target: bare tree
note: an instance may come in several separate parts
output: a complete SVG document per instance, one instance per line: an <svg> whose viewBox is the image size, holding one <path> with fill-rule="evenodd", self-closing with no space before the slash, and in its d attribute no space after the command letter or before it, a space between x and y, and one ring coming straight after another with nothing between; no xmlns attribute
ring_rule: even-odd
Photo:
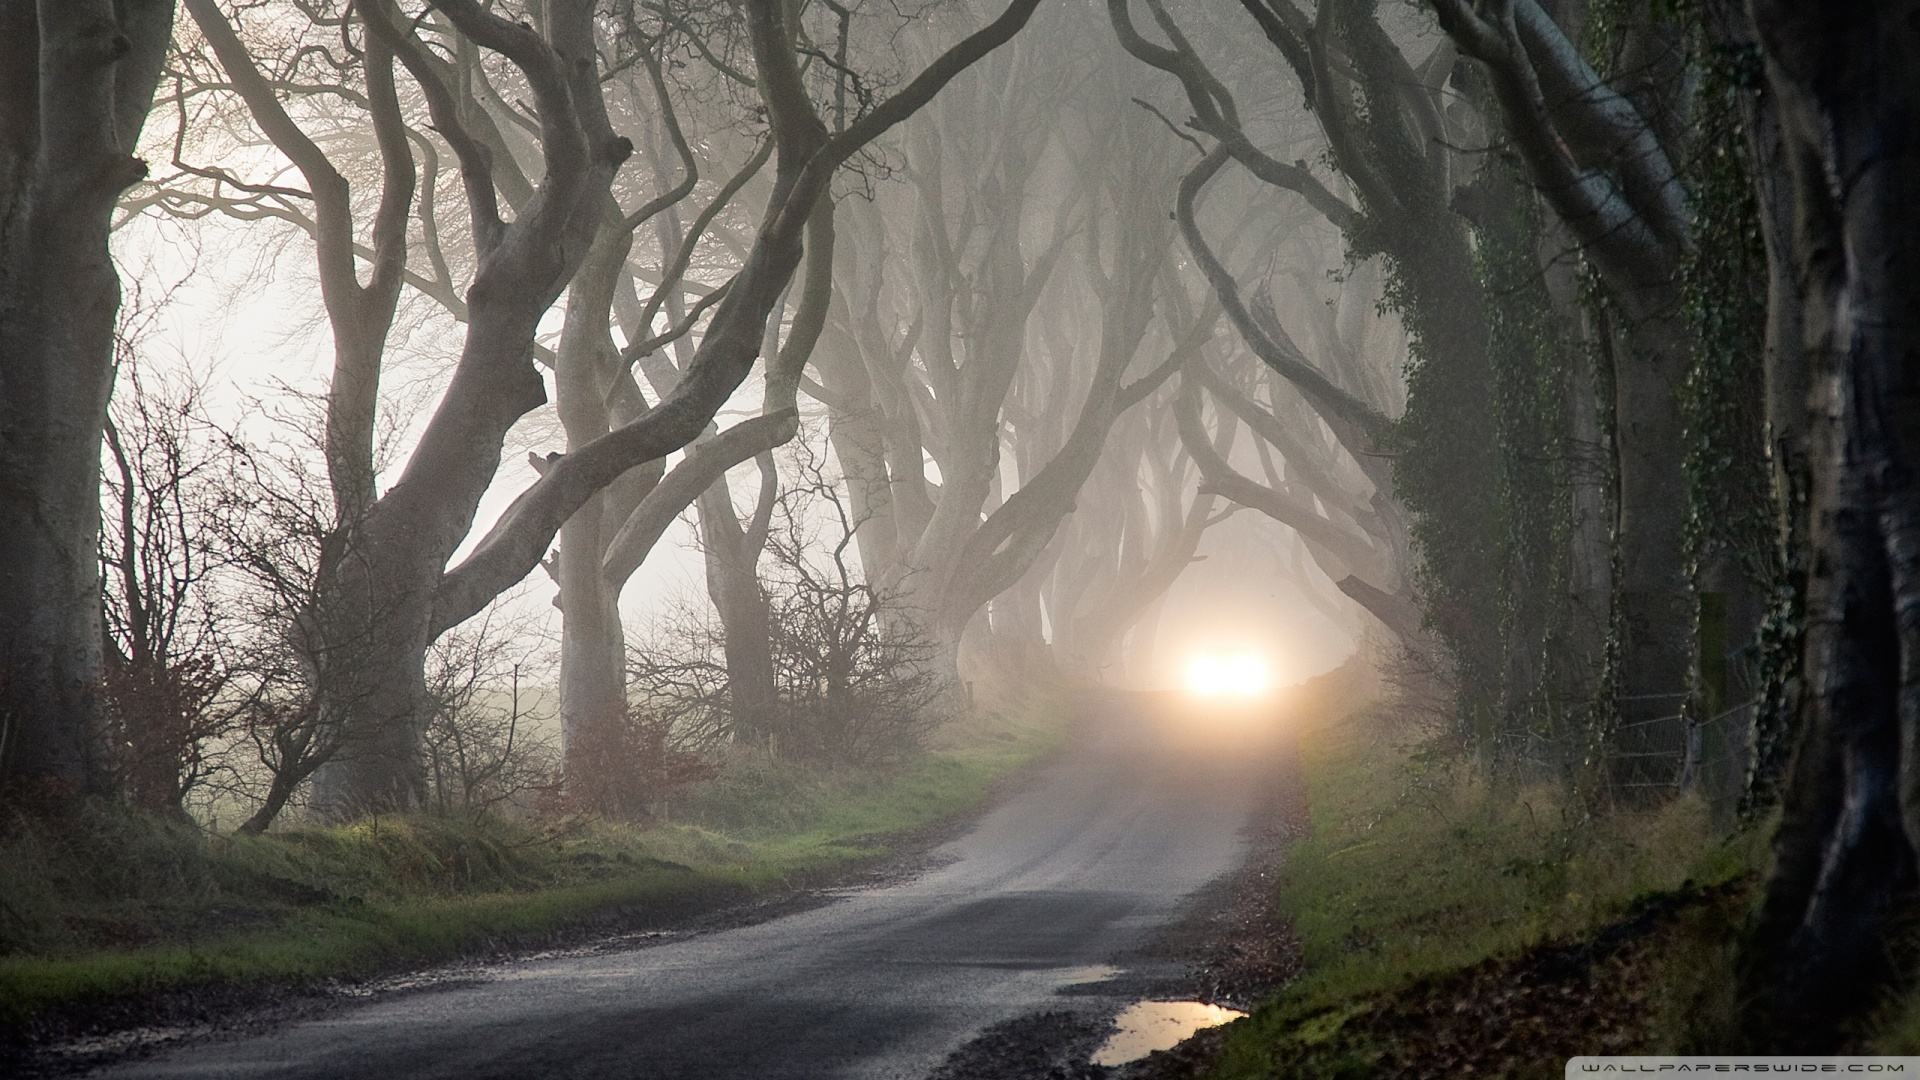
<svg viewBox="0 0 1920 1080"><path fill-rule="evenodd" d="M229 762L240 777L236 793L254 802L255 810L238 828L243 833L261 833L302 797L312 776L354 743L355 710L328 708L328 701L351 701L338 664L327 661L365 649L365 641L341 627L322 625L311 618L345 527L324 477L325 449L325 401L299 397L282 427L305 438L263 446L238 446L233 470L221 477L218 495L196 527L210 534L226 565L220 600L233 673L225 706L236 714L237 753L251 760ZM376 464L390 461L392 431L372 444Z"/></svg>
<svg viewBox="0 0 1920 1080"><path fill-rule="evenodd" d="M1232 92L1161 3L1144 3L1164 44L1150 39L1135 25L1130 4L1112 0L1108 12L1121 44L1132 56L1176 78L1193 113L1186 126L1212 142L1179 185L1174 210L1186 243L1243 340L1322 424L1375 492L1372 506L1343 521L1326 519L1314 505L1236 473L1204 452L1205 435L1190 418L1184 428L1210 488L1292 526L1308 528L1321 551L1346 550L1329 561L1350 596L1403 637L1418 638L1423 620L1402 590L1406 579L1364 552L1379 542L1392 564L1410 526L1425 522L1429 532L1452 516L1484 518L1491 464L1486 440L1452 440L1445 451L1397 460L1390 450L1396 431L1418 438L1414 424L1458 430L1477 423L1465 388L1485 381L1486 301L1473 277L1469 225L1451 211L1456 169L1466 172L1442 134L1450 128L1442 96L1448 57L1436 55L1415 70L1379 22L1371 4L1331 6L1316 20L1289 3L1250 3L1247 7L1299 84L1341 175L1334 184L1317 177L1302 160L1290 164L1260 148ZM1408 306L1401 317L1423 350L1424 386L1450 388L1430 413L1395 419L1357 387L1354 357L1330 349L1326 360L1347 360L1338 370L1314 363L1277 316L1267 294L1244 287L1206 230L1200 198L1232 162L1273 190L1294 195L1341 232L1355 257L1381 255ZM1201 368L1194 374L1302 476L1323 473L1329 456L1291 433L1312 428L1287 425ZM1440 543L1419 552L1439 582L1486 580L1491 569L1465 566L1477 549ZM1426 596L1434 620L1461 627L1474 621L1467 612L1446 610L1459 597ZM1407 511L1405 484L1416 469L1420 498L1434 503ZM1315 494L1339 504L1352 484L1322 483ZM1373 568L1370 573L1341 572L1340 564Z"/></svg>
<svg viewBox="0 0 1920 1080"><path fill-rule="evenodd" d="M1623 784L1644 787L1664 778L1659 751L1674 747L1679 725L1659 719L1674 714L1691 683L1693 613L1684 563L1686 506L1673 492L1683 490L1685 446L1680 389L1694 345L1674 283L1693 244L1686 192L1676 164L1687 155L1686 80L1672 74L1683 60L1674 23L1656 20L1628 26L1637 61L1624 85L1602 78L1548 13L1532 0L1497 3L1482 11L1464 0L1443 0L1435 5L1443 26L1463 52L1484 64L1504 127L1536 187L1604 282L1624 318L1601 332L1619 334L1618 362L1614 364L1618 571L1616 613L1621 642L1617 775ZM1734 632L1748 637L1760 612L1755 604L1749 625Z"/></svg>
<svg viewBox="0 0 1920 1080"><path fill-rule="evenodd" d="M375 211L374 279L358 283L350 215L340 174L288 118L269 87L246 97L255 121L300 168L314 193L334 200L328 243L316 243L332 293L337 348L350 346L362 307L384 316L406 258L403 222L414 170L391 82L396 61L413 77L436 129L460 164L476 256L464 303L467 336L447 389L392 487L368 500L363 435L377 395L379 350L337 352L327 446L339 458L328 469L351 527L335 547L307 623L335 643L358 643L318 658L340 676L321 681L356 715L340 724L350 744L322 776L321 801L335 814L413 804L421 794L422 673L427 645L539 565L553 536L584 502L634 467L659 459L698 437L759 356L764 327L800 262L806 223L839 165L1020 28L1038 0L1024 0L941 56L894 95L836 136L824 131L801 80L787 11L772 2L747 4L747 30L776 150L773 192L752 249L713 311L688 370L668 396L630 421L548 462L544 471L458 566L448 567L498 469L505 432L546 397L534 360L534 334L541 317L571 281L594 244L613 176L633 147L611 131L597 69L592 5L578 0L546 5L541 27L522 25L465 0L435 6L444 23L402 22L392 4L371 0L353 8L364 33L368 93L382 147L384 212ZM485 51L509 62L533 98L543 176L510 222L500 213L500 177L488 142L473 133L480 116L462 96L474 87L422 35L459 58ZM237 87L258 68L213 0L193 0L188 8ZM791 429L793 374L774 367L763 429ZM374 318L382 335L391 318Z"/></svg>
<svg viewBox="0 0 1920 1080"><path fill-rule="evenodd" d="M1121 663L1120 646L1130 633L1141 632L1130 662L1143 675L1157 603L1194 561L1205 532L1233 512L1216 510L1217 497L1193 489L1192 460L1172 428L1175 410L1153 401L1122 419L1067 528L1055 578L1061 587L1046 594L1055 627L1055 651L1063 664L1095 671ZM1230 443L1217 438L1212 449L1224 455ZM1232 436L1233 426L1223 425L1223 435Z"/></svg>
<svg viewBox="0 0 1920 1080"><path fill-rule="evenodd" d="M941 647L939 666L952 678L969 626L982 627L985 607L1012 587L1024 590L1029 632L1040 625L1033 599L1056 534L1069 516L1117 418L1152 393L1211 329L1213 318L1176 305L1170 229L1151 194L1171 181L1180 166L1172 153L1140 153L1142 129L1151 123L1126 105L1110 58L1036 45L1007 53L999 89L942 103L903 146L905 183L842 207L845 240L840 287L816 362L821 384L808 389L828 405L833 434L859 518L861 562L878 581L897 582ZM914 273L890 276L881 269L905 256ZM1083 12L1061 12L1055 18L1062 35ZM1017 597L1000 603L1009 618Z"/></svg>
<svg viewBox="0 0 1920 1080"><path fill-rule="evenodd" d="M1693 682L1692 613L1685 563L1685 440L1677 394L1691 343L1670 279L1688 250L1684 191L1674 180L1687 80L1677 76L1671 29L1655 20L1629 28L1633 84L1616 88L1600 78L1536 4L1438 4L1452 38L1439 41L1373 3L1307 5L1284 0L1244 0L1242 7L1300 89L1339 176L1323 181L1305 162L1263 149L1262 127L1244 118L1233 91L1254 85L1243 76L1222 77L1163 3L1111 1L1108 11L1123 48L1178 81L1205 154L1175 200L1185 236L1250 349L1299 391L1379 489L1404 506L1421 571L1423 612L1462 669L1463 703L1463 723L1487 735L1486 717L1515 708L1498 686L1539 681L1543 640L1570 638L1579 668L1607 671L1616 686L1614 779L1643 793L1674 785L1687 731L1679 707ZM1230 163L1312 207L1343 234L1355 256L1379 256L1412 350L1406 412L1392 423L1301 354L1214 251L1196 203ZM1605 432L1585 430L1608 372L1583 366L1564 382L1565 431L1503 433L1487 389L1500 384L1498 352L1512 336L1487 275L1468 268L1502 245L1520 287L1543 294L1561 322L1580 323L1563 252L1576 244L1598 267L1616 316L1593 319L1579 333L1613 369ZM1577 462L1580 441L1606 450L1608 469L1567 465L1577 528L1565 560L1540 561L1480 532L1499 515L1498 476L1515 476L1531 457ZM1573 595L1564 612L1533 612L1504 632L1493 581L1512 581L1507 596ZM1505 124L1532 188L1497 156L1461 152L1495 137ZM1619 642L1610 654L1587 628L1586 611L1607 612ZM1538 198L1559 216L1555 227L1530 226L1521 211ZM1150 32L1134 24L1137 5L1152 18ZM1461 51L1490 65L1460 64ZM1570 574L1564 586L1540 575Z"/></svg>

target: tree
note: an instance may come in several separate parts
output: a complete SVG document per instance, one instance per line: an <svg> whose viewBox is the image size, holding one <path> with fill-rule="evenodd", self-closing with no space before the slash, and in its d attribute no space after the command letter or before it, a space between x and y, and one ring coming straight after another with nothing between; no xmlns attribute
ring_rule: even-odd
<svg viewBox="0 0 1920 1080"><path fill-rule="evenodd" d="M771 745L789 755L835 764L884 765L912 752L945 718L940 704L946 692L943 674L928 664L936 645L918 623L899 610L904 598L863 575L853 555L859 525L839 479L831 475L810 445L796 442L795 481L782 489L767 547L767 578L777 693Z"/></svg>
<svg viewBox="0 0 1920 1080"><path fill-rule="evenodd" d="M423 791L418 752L424 721L423 666L428 645L539 565L554 535L584 502L632 469L665 456L695 439L754 366L767 320L799 265L806 222L841 162L931 98L958 73L1017 32L1039 0L1018 0L1000 17L944 53L902 89L838 135L828 136L806 96L784 7L771 1L746 4L747 30L775 147L774 187L753 246L712 313L688 369L669 395L633 419L547 462L544 471L456 567L447 563L467 538L480 500L495 478L507 429L546 399L534 358L538 322L576 274L595 242L613 176L633 150L611 131L598 74L593 5L580 0L545 5L542 26L528 27L465 0L435 5L443 23L403 22L391 3L366 0L353 8L364 39L369 93L382 143L384 212L376 212L374 279L358 284L343 182L328 162L307 155L308 136L285 127L270 91L248 101L255 119L340 213L316 248L343 299L329 314L356 331L354 311L369 303L383 313L405 252L404 215L412 165L388 82L396 60L413 77L434 125L460 165L475 252L473 277L464 299L465 340L447 387L393 485L373 496L359 434L375 404L379 351L342 353L334 377L328 446L352 451L328 471L347 497L314 608L300 619L300 648L340 677L319 682L339 697L322 708L354 713L336 726L350 735L319 779L321 805L336 816L414 804ZM483 120L456 95L472 86L421 37L424 33L462 57L484 50L510 63L533 97L543 173L510 222L502 214L493 151L473 130ZM212 0L194 0L188 7L237 86L254 64ZM790 429L795 424L789 374L774 370L765 426Z"/></svg>
<svg viewBox="0 0 1920 1080"><path fill-rule="evenodd" d="M944 102L910 132L903 149L905 182L841 207L845 235L837 295L816 361L824 401L859 520L861 561L873 579L899 589L940 648L937 664L949 678L959 674L962 640L985 626L986 605L1012 588L1034 591L1045 574L1035 574L1093 469L1115 420L1162 385L1215 321L1172 297L1186 284L1172 262L1171 229L1151 198L1179 166L1170 152L1141 152L1139 133L1151 122L1127 106L1113 61L1087 49L1064 58L1051 46L1010 49L997 84ZM1084 12L1058 13L1059 37ZM907 254L911 276L883 272ZM1028 597L1027 625L1040 625Z"/></svg>
<svg viewBox="0 0 1920 1080"><path fill-rule="evenodd" d="M1676 748L1677 720L1691 684L1693 611L1685 568L1686 506L1673 492L1683 490L1685 449L1681 389L1694 344L1674 285L1693 244L1685 185L1675 163L1688 153L1680 78L1660 78L1680 57L1672 23L1633 23L1641 65L1626 87L1606 80L1588 64L1558 24L1533 0L1497 3L1482 11L1463 0L1436 3L1442 25L1464 53L1484 63L1504 127L1536 188L1580 246L1620 311L1618 360L1613 366L1615 467L1618 474L1616 620L1619 636L1619 780L1641 788L1670 779L1658 752Z"/></svg>
<svg viewBox="0 0 1920 1080"><path fill-rule="evenodd" d="M1217 497L1193 489L1191 458L1177 435L1170 436L1177 410L1152 401L1121 419L1063 534L1055 571L1044 597L1056 626L1054 646L1059 662L1071 669L1098 671L1119 664L1145 676L1156 605L1197 556L1205 532L1234 511L1216 512ZM1229 425L1209 449L1224 456L1236 429ZM1129 656L1120 655L1121 644L1134 632L1140 636ZM995 599L997 638L1000 601Z"/></svg>
<svg viewBox="0 0 1920 1080"><path fill-rule="evenodd" d="M1911 3L1814 7L1759 0L1751 6L1753 36L1765 60L1765 92L1754 134L1759 169L1783 168L1792 185L1793 225L1769 216L1769 257L1785 262L1802 292L1774 293L1773 326L1799 328L1798 336L1773 336L1767 358L1774 383L1808 387L1804 449L1789 448L1811 477L1804 504L1806 628L1800 671L1806 687L1770 876L1749 962L1750 1036L1766 1047L1789 1051L1826 1050L1887 979L1906 973L1907 950L1899 944L1920 875L1911 815L1920 775L1920 631L1911 615L1920 593L1920 391L1913 360L1920 323L1920 293L1913 286L1920 231L1912 194L1920 169L1920 144L1881 136L1906 127L1920 100L1911 58L1919 44L1920 8Z"/></svg>
<svg viewBox="0 0 1920 1080"><path fill-rule="evenodd" d="M107 240L116 200L145 170L133 152L154 93L172 24L174 6L166 0L77 0L68 4L9 0L0 6L0 579L0 782L9 796L43 796L60 803L103 786L100 751L102 653L98 551L101 444L113 379L115 317L121 295Z"/></svg>
<svg viewBox="0 0 1920 1080"><path fill-rule="evenodd" d="M1473 267L1473 229L1452 207L1456 182L1473 174L1445 136L1458 125L1446 106L1447 57L1437 54L1418 64L1409 61L1371 3L1325 5L1313 16L1289 2L1243 5L1300 88L1303 106L1314 115L1337 179L1323 181L1299 158L1291 164L1261 147L1233 92L1162 3L1145 0L1159 40L1151 39L1136 25L1128 0L1108 0L1108 16L1121 45L1132 57L1175 78L1192 113L1185 126L1208 141L1173 199L1184 240L1246 346L1304 400L1375 489L1383 507L1403 506L1417 552L1421 603L1457 668L1482 672L1497 670L1496 612L1482 586L1500 574L1488 525L1497 520L1490 481L1497 471L1496 446L1487 439L1488 304ZM1236 278L1202 227L1201 197L1233 163L1274 192L1298 199L1342 233L1351 260L1382 259L1390 302L1406 328L1410 344L1406 411L1393 419L1306 358L1283 327L1263 316L1267 305ZM1474 726L1481 702L1462 701L1463 722ZM1250 498L1260 498L1215 470L1216 477Z"/></svg>
<svg viewBox="0 0 1920 1080"><path fill-rule="evenodd" d="M940 672L929 666L933 643L902 607L902 598L866 576L854 554L858 527L843 480L831 474L815 441L804 437L791 444L789 481L780 487L767 518L768 539L753 581L766 603L774 691L770 701L742 702L727 653L728 637L707 613L681 610L629 655L635 702L631 728L643 717L662 750L712 749L726 739L752 746L756 752L838 765L882 765L912 750L944 717L939 705L946 688ZM745 721L757 727L755 739L740 740L732 730Z"/></svg>

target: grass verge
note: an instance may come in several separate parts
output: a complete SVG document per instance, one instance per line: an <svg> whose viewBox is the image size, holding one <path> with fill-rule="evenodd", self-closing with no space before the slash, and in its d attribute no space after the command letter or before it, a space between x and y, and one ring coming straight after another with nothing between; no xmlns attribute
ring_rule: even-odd
<svg viewBox="0 0 1920 1080"><path fill-rule="evenodd" d="M1697 1049L1731 1006L1732 935L1744 917L1763 852L1762 829L1732 836L1710 826L1704 805L1690 799L1597 820L1581 819L1554 787L1496 790L1456 774L1437 773L1396 740L1381 717L1364 714L1300 735L1310 812L1310 833L1290 848L1280 873L1280 902L1301 942L1305 972L1281 994L1223 1033L1211 1075L1222 1078L1289 1076L1557 1075L1572 1054Z"/></svg>
<svg viewBox="0 0 1920 1080"><path fill-rule="evenodd" d="M538 823L420 817L374 819L341 828L295 828L261 837L210 837L190 826L103 812L57 831L17 826L0 848L0 1043L22 1044L65 1031L138 1020L158 998L204 991L260 993L541 944L571 933L650 926L853 870L922 831L979 807L998 781L1052 752L1064 738L1064 705L1057 699L1006 715L984 715L957 722L925 754L889 772L814 769L755 760L738 760L674 808L671 822L643 828L576 821L561 829Z"/></svg>

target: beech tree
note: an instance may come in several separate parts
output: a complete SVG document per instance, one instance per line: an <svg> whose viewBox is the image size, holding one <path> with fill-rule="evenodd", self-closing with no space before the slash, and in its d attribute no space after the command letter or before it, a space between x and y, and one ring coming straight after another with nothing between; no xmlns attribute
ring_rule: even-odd
<svg viewBox="0 0 1920 1080"><path fill-rule="evenodd" d="M1473 516L1486 492L1474 479L1492 474L1483 452L1456 443L1418 460L1396 461L1389 448L1429 414L1416 411L1397 422L1315 364L1221 260L1199 214L1201 196L1232 163L1268 186L1299 199L1341 232L1356 256L1384 256L1403 293L1419 299L1402 317L1431 369L1426 383L1465 386L1485 376L1485 301L1472 277L1459 271L1473 261L1467 224L1449 210L1457 164L1446 146L1430 140L1446 126L1437 79L1425 66L1417 72L1374 19L1369 5L1346 5L1316 21L1289 4L1253 11L1314 115L1340 176L1330 182L1299 161L1290 164L1262 149L1242 119L1236 98L1163 5L1151 0L1144 5L1164 45L1143 34L1125 0L1111 0L1107 13L1123 48L1137 59L1176 78L1193 116L1184 125L1210 141L1172 199L1185 241L1245 344L1307 403L1374 487L1388 522L1400 517L1411 467L1428 471L1439 489L1427 496L1446 511L1427 514L1415 503L1411 524L1423 531L1422 552L1440 583L1487 573L1466 563L1482 556L1477 547L1438 541L1452 515ZM1208 483L1226 487L1279 520L1319 530L1321 544L1331 539L1311 506L1289 505L1247 478L1236 479L1214 462ZM1397 634L1410 631L1406 597L1388 602L1378 579L1357 592ZM1431 590L1422 600L1440 624L1469 621L1454 599ZM1434 424L1472 426L1473 406L1463 399L1457 411L1436 404Z"/></svg>
<svg viewBox="0 0 1920 1080"><path fill-rule="evenodd" d="M1175 318L1166 298L1183 285L1170 263L1172 230L1152 202L1178 165L1167 152L1141 153L1137 134L1152 122L1126 104L1110 60L1082 52L1063 63L1055 48L1017 46L997 62L1007 70L971 98L946 100L907 132L903 183L844 205L840 287L815 362L831 428L856 504L862 561L879 580L896 583L941 647L940 664L952 674L970 625L983 632L986 607L1012 587L1022 594L1000 603L1006 629L1023 620L1029 635L1040 625L1033 603L1050 546L1096 465L1115 419L1148 397L1211 326L1210 320ZM886 276L881 268L910 252L912 277Z"/></svg>
<svg viewBox="0 0 1920 1080"><path fill-rule="evenodd" d="M9 0L0 6L0 524L0 781L8 795L38 795L58 802L100 789L102 635L98 552L101 443L114 374L114 329L121 288L107 245L116 200L146 169L133 154L158 81L175 11L170 0L78 0L61 3Z"/></svg>
<svg viewBox="0 0 1920 1080"><path fill-rule="evenodd" d="M1036 604L1043 602L1055 621L1054 657L1071 670L1097 671L1116 667L1135 677L1145 677L1153 658L1153 635L1159 603L1193 561L1207 530L1231 514L1214 495L1196 489L1191 457L1174 431L1174 411L1164 401L1150 400L1120 419L1062 534L1061 550ZM1226 426L1209 450L1222 456L1230 451L1235 426ZM996 641L1001 633L999 599L994 602Z"/></svg>
<svg viewBox="0 0 1920 1080"><path fill-rule="evenodd" d="M1460 676L1462 733L1491 753L1498 734L1585 698L1607 719L1611 785L1622 796L1673 788L1689 774L1687 709L1698 679L1686 501L1672 496L1689 485L1682 387L1697 341L1674 281L1692 257L1687 192L1675 163L1688 156L1685 55L1670 23L1653 18L1623 20L1621 81L1602 79L1555 20L1534 3L1436 4L1449 36L1437 40L1412 17L1373 5L1246 0L1241 6L1317 121L1334 179L1267 149L1269 132L1244 120L1234 93L1249 77L1225 78L1163 4L1112 2L1108 10L1123 48L1179 83L1205 154L1176 197L1188 241L1251 349L1298 390L1392 502L1404 506L1421 584L1420 607ZM1230 164L1311 207L1342 232L1353 258L1381 256L1391 305L1406 323L1411 351L1406 412L1389 423L1341 395L1264 321L1232 272L1208 253L1206 231L1190 207ZM1738 614L1715 635L1745 641L1757 625L1762 587L1724 574L1711 584ZM1583 308L1569 253L1588 259L1605 302ZM1152 18L1151 30L1135 26L1134 6ZM1461 152L1491 142L1497 154ZM1527 387L1557 386L1550 399ZM1586 726L1561 718L1562 732Z"/></svg>
<svg viewBox="0 0 1920 1080"><path fill-rule="evenodd" d="M1734 30L1759 45L1765 62L1765 90L1751 102L1757 171L1784 170L1792 217L1766 216L1769 255L1795 287L1775 292L1766 360L1771 388L1799 398L1800 424L1787 419L1788 462L1804 462L1809 485L1796 534L1806 537L1806 631L1800 661L1805 687L1771 875L1749 958L1749 1036L1760 1046L1794 1053L1829 1048L1841 1025L1874 1000L1887 979L1904 974L1905 950L1898 944L1920 873L1912 826L1920 645L1913 619L1920 513L1920 412L1912 358L1920 311L1911 262L1920 246L1912 198L1920 152L1910 141L1887 142L1876 134L1901 128L1920 101L1910 58L1920 43L1914 3L1813 7L1765 1L1751 5L1752 25Z"/></svg>
<svg viewBox="0 0 1920 1080"><path fill-rule="evenodd" d="M1442 25L1465 54L1484 64L1503 128L1539 193L1578 245L1621 313L1617 325L1619 360L1613 365L1619 565L1615 606L1621 645L1618 719L1624 782L1645 784L1660 778L1657 751L1675 744L1680 703L1691 686L1693 605L1684 566L1686 506L1672 494L1682 486L1685 451L1680 391L1694 344L1675 283L1692 246L1686 187L1675 163L1692 151L1686 143L1684 80L1671 76L1680 57L1674 24L1650 20L1630 21L1627 48L1634 57L1626 82L1604 79L1553 18L1533 0L1516 0L1479 10L1463 0L1443 0L1435 5ZM1736 634L1750 635L1759 613L1754 608Z"/></svg>
<svg viewBox="0 0 1920 1080"><path fill-rule="evenodd" d="M753 368L770 317L800 263L807 221L842 161L919 107L963 69L1015 34L1038 2L1019 0L837 135L828 133L806 95L787 12L773 2L745 5L746 27L774 149L774 179L767 209L745 259L710 313L690 362L671 392L630 419L544 462L543 472L456 566L448 561L467 539L480 500L494 480L508 428L546 400L534 340L540 319L581 271L607 218L609 191L633 144L612 130L599 78L593 6L581 1L545 5L541 26L522 25L472 3L437 4L433 21L406 20L392 4L368 0L352 8L365 57L365 79L382 161L382 206L375 212L370 280L360 284L347 183L264 87L250 96L249 111L315 190L316 249L337 341L327 446L342 528L321 575L320 601L298 621L305 652L342 673L317 685L339 686L343 747L316 779L321 806L334 815L413 805L422 791L417 750L423 720L421 671L427 645L539 565L554 535L587 500L632 470L694 441ZM474 252L472 278L461 301L466 340L445 390L393 484L376 493L362 447L377 397L382 342L404 271L414 164L392 79L404 66L460 170ZM505 62L529 92L541 174L510 219L502 213L503 182L492 138L476 133L491 121L466 98L475 84L461 73L483 53ZM195 0L188 8L243 97L254 62L213 0ZM766 413L756 426L792 436L794 372L771 368Z"/></svg>

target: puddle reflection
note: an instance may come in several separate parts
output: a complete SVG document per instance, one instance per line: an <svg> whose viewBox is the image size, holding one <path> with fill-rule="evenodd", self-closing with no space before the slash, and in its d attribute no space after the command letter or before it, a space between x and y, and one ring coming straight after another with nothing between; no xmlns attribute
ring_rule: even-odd
<svg viewBox="0 0 1920 1080"><path fill-rule="evenodd" d="M1144 1057L1153 1052L1170 1048L1200 1030L1230 1022L1247 1015L1241 1011L1195 1001L1141 1001L1127 1008L1116 1019L1117 1031L1099 1049L1092 1058L1092 1065L1117 1066Z"/></svg>

